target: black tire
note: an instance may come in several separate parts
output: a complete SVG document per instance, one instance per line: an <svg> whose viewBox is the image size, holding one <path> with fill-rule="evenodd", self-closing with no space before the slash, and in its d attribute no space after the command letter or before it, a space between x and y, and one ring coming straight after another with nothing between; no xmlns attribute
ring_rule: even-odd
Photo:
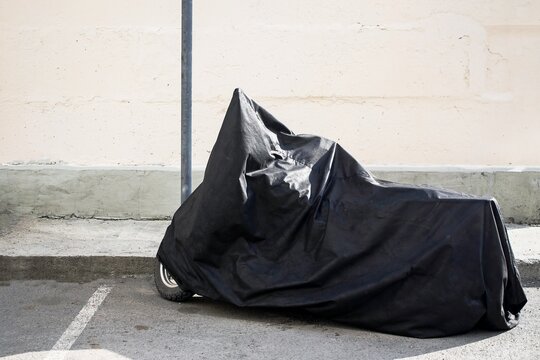
<svg viewBox="0 0 540 360"><path fill-rule="evenodd" d="M178 280L173 278L156 256L154 262L154 281L157 289L159 293L163 298L171 301L180 302L186 301L192 297L194 293L188 290L181 289L182 284Z"/></svg>

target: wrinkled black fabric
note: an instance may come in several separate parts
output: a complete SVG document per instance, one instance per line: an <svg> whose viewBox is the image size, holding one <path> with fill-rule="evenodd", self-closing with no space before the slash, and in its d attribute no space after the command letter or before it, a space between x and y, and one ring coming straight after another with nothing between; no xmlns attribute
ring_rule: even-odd
<svg viewBox="0 0 540 360"><path fill-rule="evenodd" d="M244 306L295 307L342 322L380 331L416 337L437 337L468 331L480 322L492 329L504 330L516 326L519 312L526 302L504 225L496 200L434 188L394 183L376 178L335 142L313 135L296 135L241 91L235 90L217 140L209 159L203 182L176 212L158 251L158 257L184 287L209 298Z"/></svg>

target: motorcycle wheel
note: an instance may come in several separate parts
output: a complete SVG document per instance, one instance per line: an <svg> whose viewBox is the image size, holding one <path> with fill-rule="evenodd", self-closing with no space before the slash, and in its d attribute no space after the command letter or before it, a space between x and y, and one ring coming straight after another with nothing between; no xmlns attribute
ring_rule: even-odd
<svg viewBox="0 0 540 360"><path fill-rule="evenodd" d="M154 262L154 281L157 289L159 293L163 298L171 301L180 302L186 301L192 297L194 293L188 290L181 289L181 283L174 278L172 276L156 256Z"/></svg>

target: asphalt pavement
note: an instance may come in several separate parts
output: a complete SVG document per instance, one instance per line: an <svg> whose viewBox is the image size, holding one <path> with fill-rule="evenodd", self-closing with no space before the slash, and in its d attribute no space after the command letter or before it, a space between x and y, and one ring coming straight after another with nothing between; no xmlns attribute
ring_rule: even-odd
<svg viewBox="0 0 540 360"><path fill-rule="evenodd" d="M437 339L417 339L383 334L356 328L291 311L280 311L273 309L244 309L198 297L186 303L175 303L164 300L156 292L151 275L153 259L169 221L103 220L97 219L20 217L0 213L0 358L23 360L32 359L262 359L540 359L540 226L509 225L509 232L512 245L529 300L522 313L520 324L515 329L505 332L493 332L477 329L463 335Z"/></svg>
<svg viewBox="0 0 540 360"><path fill-rule="evenodd" d="M186 303L175 303L163 299L157 294L151 276L116 278L81 283L61 282L47 280L13 280L0 282L0 357L4 359L190 359L477 359L540 359L540 289L536 287L525 288L529 301L522 313L520 324L508 332L495 332L476 329L464 335L433 339L416 339L373 332L291 312L268 309L246 309L197 297Z"/></svg>

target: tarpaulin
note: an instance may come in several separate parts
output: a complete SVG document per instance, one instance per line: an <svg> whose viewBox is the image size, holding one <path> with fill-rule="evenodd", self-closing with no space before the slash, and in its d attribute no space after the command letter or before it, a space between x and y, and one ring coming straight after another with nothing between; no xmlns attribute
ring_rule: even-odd
<svg viewBox="0 0 540 360"><path fill-rule="evenodd" d="M170 273L188 289L203 296L245 307L257 306L301 309L341 322L379 331L417 337L435 337L465 332L480 324L490 329L505 330L516 326L519 313L526 301L506 231L496 200L431 187L400 184L378 179L362 166L336 142L314 135L296 135L264 109L238 89L234 93L206 168L203 182L174 214L157 254Z"/></svg>

